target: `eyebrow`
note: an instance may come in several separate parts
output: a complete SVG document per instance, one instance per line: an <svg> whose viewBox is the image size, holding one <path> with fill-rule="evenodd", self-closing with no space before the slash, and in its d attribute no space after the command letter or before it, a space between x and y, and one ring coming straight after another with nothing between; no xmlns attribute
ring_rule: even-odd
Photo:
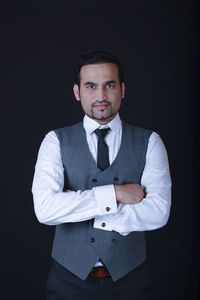
<svg viewBox="0 0 200 300"><path fill-rule="evenodd" d="M96 85L98 84L90 81L87 82L83 85Z"/></svg>
<svg viewBox="0 0 200 300"><path fill-rule="evenodd" d="M104 82L107 84L116 83L116 81L112 80Z"/></svg>
<svg viewBox="0 0 200 300"><path fill-rule="evenodd" d="M88 81L83 85L87 86L85 85L99 85L97 83L89 81ZM104 82L104 84L108 84L115 83L117 82L113 80L109 80L109 81Z"/></svg>

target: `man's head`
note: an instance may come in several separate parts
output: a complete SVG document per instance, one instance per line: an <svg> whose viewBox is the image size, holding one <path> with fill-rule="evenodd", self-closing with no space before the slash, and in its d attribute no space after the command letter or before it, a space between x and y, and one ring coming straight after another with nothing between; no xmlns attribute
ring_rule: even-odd
<svg viewBox="0 0 200 300"><path fill-rule="evenodd" d="M105 51L101 51L97 50L98 51L94 51L90 52L80 55L75 65L74 78L74 84L77 84L80 88L80 73L81 69L83 66L92 64L111 63L116 64L118 68L118 74L120 83L121 85L124 81L124 75L122 65L118 58L113 54L109 52Z"/></svg>
<svg viewBox="0 0 200 300"><path fill-rule="evenodd" d="M73 89L76 99L81 102L82 107L84 111L88 116L96 121L101 124L105 124L109 122L114 118L118 111L120 107L121 103L121 99L123 99L125 94L125 87L122 68L121 64L117 58L112 54L108 52L102 51L94 51L80 56L75 68L75 81Z"/></svg>

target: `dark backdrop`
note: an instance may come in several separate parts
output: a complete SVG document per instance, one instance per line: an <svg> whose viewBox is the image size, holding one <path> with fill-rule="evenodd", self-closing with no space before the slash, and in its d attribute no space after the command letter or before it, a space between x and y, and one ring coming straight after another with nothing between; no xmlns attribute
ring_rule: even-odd
<svg viewBox="0 0 200 300"><path fill-rule="evenodd" d="M147 233L148 251L148 268L152 280L154 300L171 300L198 299L198 215L199 203L194 193L198 184L195 174L196 155L195 106L197 75L197 12L194 1L173 1L171 5L169 1L99 1L95 0L79 2L75 0L67 8L55 6L55 1L36 1L32 4L25 1L17 1L15 5L11 3L1 9L1 49L1 108L2 116L1 145L2 155L1 182L3 182L1 190L1 254L0 258L1 272L1 290L0 294L2 299L37 300L45 299L44 292L44 284L50 264L50 254L54 227L39 224L34 214L31 191L32 179L39 146L45 134L52 129L77 122L83 117L79 102L75 102L72 90L72 76L74 59L81 53L93 49L106 49L114 52L122 59L125 69L127 91L126 98L121 109L121 118L132 124L152 129L159 133L163 139L168 151L173 183L173 199L171 215L168 225L161 229Z"/></svg>

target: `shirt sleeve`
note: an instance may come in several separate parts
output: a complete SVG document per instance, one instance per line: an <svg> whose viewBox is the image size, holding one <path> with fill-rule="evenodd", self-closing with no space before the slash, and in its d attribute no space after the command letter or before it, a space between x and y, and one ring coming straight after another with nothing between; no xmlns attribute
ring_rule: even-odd
<svg viewBox="0 0 200 300"><path fill-rule="evenodd" d="M50 131L45 137L40 147L34 173L32 189L35 212L39 222L49 225L55 225L68 222L78 222L87 220L99 216L112 214L117 212L117 205L112 184L110 185L95 187L92 190L63 192L64 182L63 166L61 158L59 141L54 131ZM100 201L102 192L106 197L104 201Z"/></svg>
<svg viewBox="0 0 200 300"><path fill-rule="evenodd" d="M136 204L129 205L119 204L117 213L107 216L99 216L95 218L94 227L99 228L101 227L102 222L105 223L104 228L106 230L113 230L123 235L126 235L133 231L142 231L153 230L164 226L167 222L169 217L171 202L171 182L168 159L167 153L164 145L159 135L153 132L149 139L148 147L146 157L146 162L141 181L142 188L145 188L146 196L142 201Z"/></svg>

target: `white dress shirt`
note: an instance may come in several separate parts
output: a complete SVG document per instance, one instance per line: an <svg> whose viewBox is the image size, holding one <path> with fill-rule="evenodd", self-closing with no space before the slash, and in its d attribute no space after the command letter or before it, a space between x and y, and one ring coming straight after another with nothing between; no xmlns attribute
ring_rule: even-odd
<svg viewBox="0 0 200 300"><path fill-rule="evenodd" d="M45 137L40 147L37 160L32 188L35 212L39 221L44 224L53 225L70 222L78 222L94 218L94 227L103 230L116 231L122 235L126 235L133 231L143 231L156 229L164 226L167 222L169 216L171 201L171 181L169 169L167 153L163 143L159 135L154 132L150 135L146 157L146 162L141 181L141 186L145 187L146 196L140 203L130 205L118 204L117 205L114 184L91 188L92 190L63 192L64 180L62 159L61 158L59 141L54 131L50 131ZM95 161L97 161L97 142L98 138L94 132L95 129L109 127L111 128L105 139L109 149L109 160L111 165L114 160L120 147L122 132L122 126L119 114L107 125L101 126L98 123L87 116L84 117L83 124L86 131L87 142L92 155ZM111 209L109 211L105 210L108 205ZM105 223L105 227L100 226Z"/></svg>

